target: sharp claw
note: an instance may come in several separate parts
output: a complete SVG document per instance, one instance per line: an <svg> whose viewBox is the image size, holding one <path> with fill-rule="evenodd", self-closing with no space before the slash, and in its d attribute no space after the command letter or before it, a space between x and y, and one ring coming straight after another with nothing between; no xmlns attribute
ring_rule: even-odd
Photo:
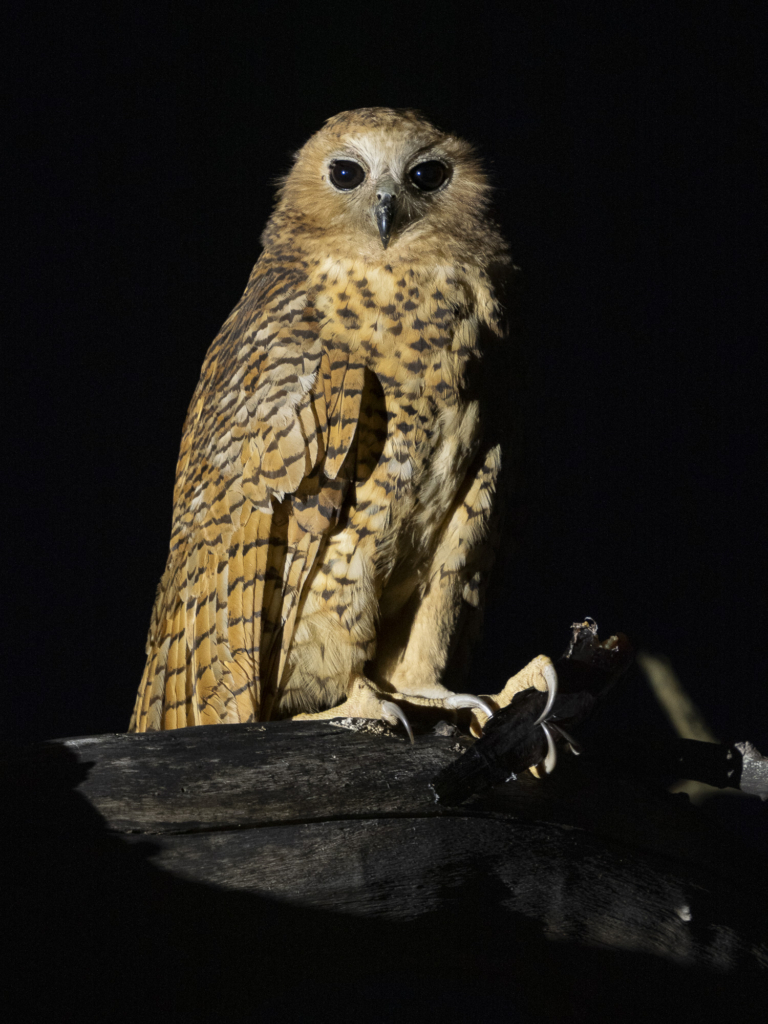
<svg viewBox="0 0 768 1024"><path fill-rule="evenodd" d="M556 745L550 727L544 722L540 722L541 726L544 731L547 738L548 747L548 751L542 767L545 774L547 775L551 774L555 767L557 760L557 756Z"/></svg>
<svg viewBox="0 0 768 1024"><path fill-rule="evenodd" d="M550 728L552 728L560 734L567 742L572 753L575 755L581 754L583 749L576 739L571 736L568 732L559 725L551 722Z"/></svg>
<svg viewBox="0 0 768 1024"><path fill-rule="evenodd" d="M398 705L393 702L387 701L382 701L381 708L388 713L395 716L403 725L408 734L411 744L414 744L414 736L409 722L404 712Z"/></svg>
<svg viewBox="0 0 768 1024"><path fill-rule="evenodd" d="M534 727L538 725L543 724L551 710L557 694L557 675L554 667L551 663L547 663L541 671L547 684L548 692L547 702L541 714L534 724Z"/></svg>
<svg viewBox="0 0 768 1024"><path fill-rule="evenodd" d="M450 696L444 700L444 706L454 710L458 709L469 708L481 710L489 719L493 717L494 712L490 705L482 698L474 695L457 693Z"/></svg>

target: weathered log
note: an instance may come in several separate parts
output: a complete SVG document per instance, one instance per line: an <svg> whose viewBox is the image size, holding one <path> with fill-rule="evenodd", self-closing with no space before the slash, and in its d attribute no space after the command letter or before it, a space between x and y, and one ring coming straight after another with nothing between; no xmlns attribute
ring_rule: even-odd
<svg viewBox="0 0 768 1024"><path fill-rule="evenodd" d="M457 735L422 735L413 746L379 728L354 731L323 723L271 723L208 727L153 734L86 737L50 742L5 757L4 791L16 799L6 835L15 861L10 915L32 1020L68 998L78 1000L80 1018L102 1019L114 999L136 999L145 1019L239 1019L248 1012L305 1020L317 998L335 1017L465 1019L469 1012L489 1020L596 1020L618 1014L626 1021L676 1005L680 1011L720 1005L738 1020L763 1019L759 994L767 976L765 865L686 801L564 757L553 777L540 781L527 776L453 808L437 804L428 782L464 750ZM54 979L48 988L34 982L43 976Z"/></svg>

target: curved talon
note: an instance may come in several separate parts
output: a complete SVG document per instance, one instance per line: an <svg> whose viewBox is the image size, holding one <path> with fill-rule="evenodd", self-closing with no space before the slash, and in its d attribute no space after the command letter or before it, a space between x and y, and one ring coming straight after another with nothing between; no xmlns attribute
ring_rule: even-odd
<svg viewBox="0 0 768 1024"><path fill-rule="evenodd" d="M457 693L450 696L444 700L444 706L454 710L466 708L481 710L489 719L493 717L494 712L490 705L482 698L474 695Z"/></svg>
<svg viewBox="0 0 768 1024"><path fill-rule="evenodd" d="M381 701L381 709L393 715L402 723L408 734L411 744L414 744L414 736L409 722L403 710L395 703L388 701Z"/></svg>
<svg viewBox="0 0 768 1024"><path fill-rule="evenodd" d="M547 754L542 766L545 774L550 775L556 766L557 756L556 745L550 727L544 722L540 722L541 726L544 731L547 738L548 749Z"/></svg>
<svg viewBox="0 0 768 1024"><path fill-rule="evenodd" d="M554 703L557 693L557 687L558 687L556 670L551 663L546 663L542 670L542 673L547 684L548 694L546 705L538 718L534 724L534 727L544 723Z"/></svg>
<svg viewBox="0 0 768 1024"><path fill-rule="evenodd" d="M560 734L567 742L572 753L575 755L581 754L583 749L576 739L574 738L564 729L559 724L551 723L550 727Z"/></svg>

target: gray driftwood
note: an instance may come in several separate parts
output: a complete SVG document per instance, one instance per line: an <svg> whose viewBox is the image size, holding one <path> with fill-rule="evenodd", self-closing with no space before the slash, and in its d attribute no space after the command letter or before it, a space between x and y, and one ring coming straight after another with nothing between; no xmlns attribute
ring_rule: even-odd
<svg viewBox="0 0 768 1024"><path fill-rule="evenodd" d="M151 1000L169 1019L175 1007L184 1016L191 977L201 970L221 979L220 1002L210 1002L210 1020L225 1012L238 986L226 972L246 969L261 978L256 995L264 1007L280 992L280 1014L300 1018L303 1004L272 961L292 964L289 975L343 999L335 1014L356 1005L348 986L384 1007L394 991L427 991L444 1020L485 993L485 1019L590 1020L655 1010L653 980L635 985L637 977L671 979L684 1006L712 1002L711 983L738 1005L740 1020L750 1019L768 963L764 872L759 861L686 802L625 780L610 779L565 757L554 776L541 782L527 776L453 809L437 806L428 781L464 749L456 735L419 736L414 746L385 731L306 722L189 729L159 734L82 737L42 745L6 758L6 786L27 795L20 799L20 878L29 884L31 905L59 903L60 941L103 913L118 921L119 949L109 960L110 991L120 991L121 965L147 982L146 957L179 966L178 1006L164 989ZM191 1002L199 1010L211 993L205 984ZM61 893L85 888L82 903ZM66 985L79 975L70 964ZM98 963L102 941L91 953Z"/></svg>

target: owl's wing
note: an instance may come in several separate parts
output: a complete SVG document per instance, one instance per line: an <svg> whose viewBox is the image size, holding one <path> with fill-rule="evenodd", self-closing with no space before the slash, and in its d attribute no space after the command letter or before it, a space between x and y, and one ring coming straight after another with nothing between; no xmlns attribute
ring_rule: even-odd
<svg viewBox="0 0 768 1024"><path fill-rule="evenodd" d="M291 639L303 586L328 532L336 522L347 488L345 462L358 424L364 369L351 355L343 337L321 338L322 319L314 306L315 296L300 265L276 261L264 255L257 263L244 294L210 348L185 423L177 471L171 549L154 608L147 645L147 661L129 729L136 731L268 718Z"/></svg>

